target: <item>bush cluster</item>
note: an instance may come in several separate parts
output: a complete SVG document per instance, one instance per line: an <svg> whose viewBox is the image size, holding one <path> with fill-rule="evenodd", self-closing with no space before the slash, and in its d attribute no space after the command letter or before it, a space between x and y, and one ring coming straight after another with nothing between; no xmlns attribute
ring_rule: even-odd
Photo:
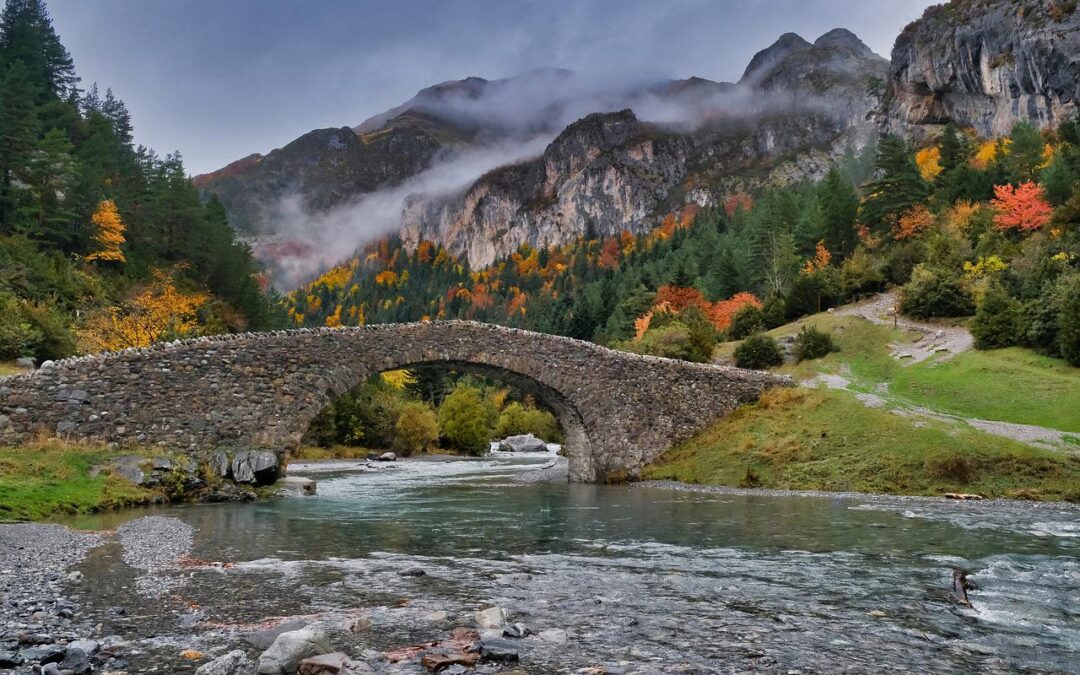
<svg viewBox="0 0 1080 675"><path fill-rule="evenodd" d="M766 369L773 366L777 366L783 364L783 352L775 339L763 333L758 333L747 338L737 347L734 354L736 365L741 368L758 369Z"/></svg>
<svg viewBox="0 0 1080 675"><path fill-rule="evenodd" d="M819 330L815 326L807 325L801 329L794 342L794 354L797 361L811 360L823 357L837 350L835 343L829 333Z"/></svg>

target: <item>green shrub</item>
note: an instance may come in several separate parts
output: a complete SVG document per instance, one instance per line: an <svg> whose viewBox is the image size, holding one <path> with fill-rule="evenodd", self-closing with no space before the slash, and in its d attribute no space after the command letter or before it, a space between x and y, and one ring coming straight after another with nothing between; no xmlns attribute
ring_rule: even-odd
<svg viewBox="0 0 1080 675"><path fill-rule="evenodd" d="M618 344L619 348L627 352L679 359L687 359L690 353L689 342L689 334L685 326L676 321L660 328L649 328L641 337Z"/></svg>
<svg viewBox="0 0 1080 675"><path fill-rule="evenodd" d="M439 428L435 413L429 405L421 402L411 401L401 406L394 428L395 432L393 447L396 453L405 456L424 451L439 438Z"/></svg>
<svg viewBox="0 0 1080 675"><path fill-rule="evenodd" d="M460 384L443 400L438 412L438 424L443 440L451 447L469 454L480 455L488 451L492 437L492 403L478 388Z"/></svg>
<svg viewBox="0 0 1080 675"><path fill-rule="evenodd" d="M764 324L766 329L771 329L776 328L786 323L786 303L783 297L779 296L771 296L764 304L762 309Z"/></svg>
<svg viewBox="0 0 1080 675"><path fill-rule="evenodd" d="M759 333L746 338L736 349L734 353L736 364L739 368L759 369L765 369L772 366L777 366L783 364L783 353L775 339L763 333Z"/></svg>
<svg viewBox="0 0 1080 675"><path fill-rule="evenodd" d="M860 247L855 253L844 261L841 267L840 276L841 289L844 299L848 301L870 295L885 290L885 276L881 269L879 264L865 249Z"/></svg>
<svg viewBox="0 0 1080 675"><path fill-rule="evenodd" d="M733 340L741 340L752 334L763 331L765 327L765 316L763 310L751 304L747 304L738 310L733 317L730 325L728 329L729 338Z"/></svg>
<svg viewBox="0 0 1080 675"><path fill-rule="evenodd" d="M794 347L794 353L797 360L802 361L824 357L830 353L838 350L830 334L815 327L807 325L801 329L795 340Z"/></svg>
<svg viewBox="0 0 1080 675"><path fill-rule="evenodd" d="M43 339L42 335L25 316L20 302L14 297L8 294L0 295L0 360L9 360L24 356L33 356Z"/></svg>
<svg viewBox="0 0 1080 675"><path fill-rule="evenodd" d="M1013 346L1019 343L1021 326L1019 304L999 283L993 283L988 287L980 301L974 318L969 325L977 349L993 349Z"/></svg>
<svg viewBox="0 0 1080 675"><path fill-rule="evenodd" d="M531 434L547 442L561 442L561 435L558 421L552 413L532 407L527 407L515 402L508 405L501 413L494 434L495 438L504 438L517 435Z"/></svg>
<svg viewBox="0 0 1080 675"><path fill-rule="evenodd" d="M903 287L900 304L902 313L917 318L969 316L974 310L974 306L970 297L961 286L958 277L947 275L921 264L913 271L911 281Z"/></svg>
<svg viewBox="0 0 1080 675"><path fill-rule="evenodd" d="M1061 281L1058 311L1058 340L1060 353L1071 365L1080 366L1080 274L1074 274Z"/></svg>

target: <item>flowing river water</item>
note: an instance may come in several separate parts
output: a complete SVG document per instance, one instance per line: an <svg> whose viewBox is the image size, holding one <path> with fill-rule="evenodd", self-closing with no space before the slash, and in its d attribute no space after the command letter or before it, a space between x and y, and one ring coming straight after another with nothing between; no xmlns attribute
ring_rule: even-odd
<svg viewBox="0 0 1080 675"><path fill-rule="evenodd" d="M498 605L534 634L514 641L521 654L519 672L554 673L597 667L594 672L1073 672L1080 668L1080 511L1076 507L1019 503L950 503L904 498L811 497L700 493L657 488L514 482L513 477L547 458L497 457L478 461L400 462L364 472L347 463L317 468L318 493L242 505L192 506L81 518L76 526L106 529L150 513L178 519L191 527L191 542L171 542L194 558L227 565L145 563L127 554L118 538L92 552L80 568L87 576L76 596L94 624L129 641L132 672L192 672L196 665L177 656L186 647L216 653L236 646L257 654L244 637L289 616L304 621L366 617L371 627L335 637L335 646L387 672L424 672L415 660L390 666L374 653L445 638L455 626L471 625L474 611ZM957 603L952 593L953 568L966 569L975 585L969 609ZM401 576L409 568L422 568L424 576Z"/></svg>

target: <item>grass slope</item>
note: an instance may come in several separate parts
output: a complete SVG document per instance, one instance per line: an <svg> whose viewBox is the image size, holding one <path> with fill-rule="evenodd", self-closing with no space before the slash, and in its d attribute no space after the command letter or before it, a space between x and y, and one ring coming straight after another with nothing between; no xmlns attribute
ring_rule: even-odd
<svg viewBox="0 0 1080 675"><path fill-rule="evenodd" d="M41 520L66 514L84 513L111 508L147 503L159 496L154 492L137 486L117 476L104 472L92 476L92 469L103 464L111 455L107 450L85 447L71 447L60 445L44 445L32 447L0 447L0 522L9 521Z"/></svg>
<svg viewBox="0 0 1080 675"><path fill-rule="evenodd" d="M858 317L839 317L826 312L770 331L776 337L795 334L805 324L811 324L832 333L841 351L818 360L777 369L802 381L819 373L840 374L851 380L854 389L877 393L880 382L888 386L886 397L891 401L925 407L959 416L1041 426L1063 431L1080 432L1080 368L1070 366L1064 360L1047 357L1023 348L965 352L948 359L931 359L917 364L905 365L893 358L888 347L889 343L906 344L917 338L917 334L871 323ZM720 355L731 355L737 342L720 346Z"/></svg>
<svg viewBox="0 0 1080 675"><path fill-rule="evenodd" d="M1080 457L1036 449L966 427L909 418L880 409L866 408L850 391L781 389L765 393L760 402L743 408L667 453L644 473L646 478L675 480L701 484L792 489L938 495L948 492L975 492L986 496L1080 501Z"/></svg>

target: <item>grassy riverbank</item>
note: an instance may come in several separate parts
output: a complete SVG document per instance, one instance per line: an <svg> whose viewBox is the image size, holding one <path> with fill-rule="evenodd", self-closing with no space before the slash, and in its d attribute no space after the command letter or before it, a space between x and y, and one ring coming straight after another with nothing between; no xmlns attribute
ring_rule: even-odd
<svg viewBox="0 0 1080 675"><path fill-rule="evenodd" d="M864 406L851 392L831 390L781 390L768 391L759 403L745 407L670 451L644 473L648 479L669 479L698 484L827 491L939 495L949 492L972 492L992 497L1080 501L1080 456L1033 448L1018 442L947 423L908 417Z"/></svg>
<svg viewBox="0 0 1080 675"><path fill-rule="evenodd" d="M666 454L645 473L647 477L710 485L928 495L967 491L987 496L1080 501L1080 459L1075 438L1054 433L1036 434L1048 448L1035 448L1023 442L1024 430L995 427L996 436L976 429L966 420L986 420L1036 426L1063 432L1080 432L1080 369L1024 349L962 352L945 359L936 355L914 364L893 355L918 352L923 332L873 323L859 316L824 313L769 331L777 339L794 335L807 323L830 333L840 350L823 358L776 368L799 382L828 380L829 387L769 392L758 404L742 409ZM718 348L720 358L731 356L737 343L726 343Z"/></svg>
<svg viewBox="0 0 1080 675"><path fill-rule="evenodd" d="M55 443L21 447L0 446L0 522L42 520L60 515L83 513L148 503L161 498L154 491L139 487L126 480L107 471L95 472L94 468L102 465L114 456L112 452L101 448L66 445Z"/></svg>

